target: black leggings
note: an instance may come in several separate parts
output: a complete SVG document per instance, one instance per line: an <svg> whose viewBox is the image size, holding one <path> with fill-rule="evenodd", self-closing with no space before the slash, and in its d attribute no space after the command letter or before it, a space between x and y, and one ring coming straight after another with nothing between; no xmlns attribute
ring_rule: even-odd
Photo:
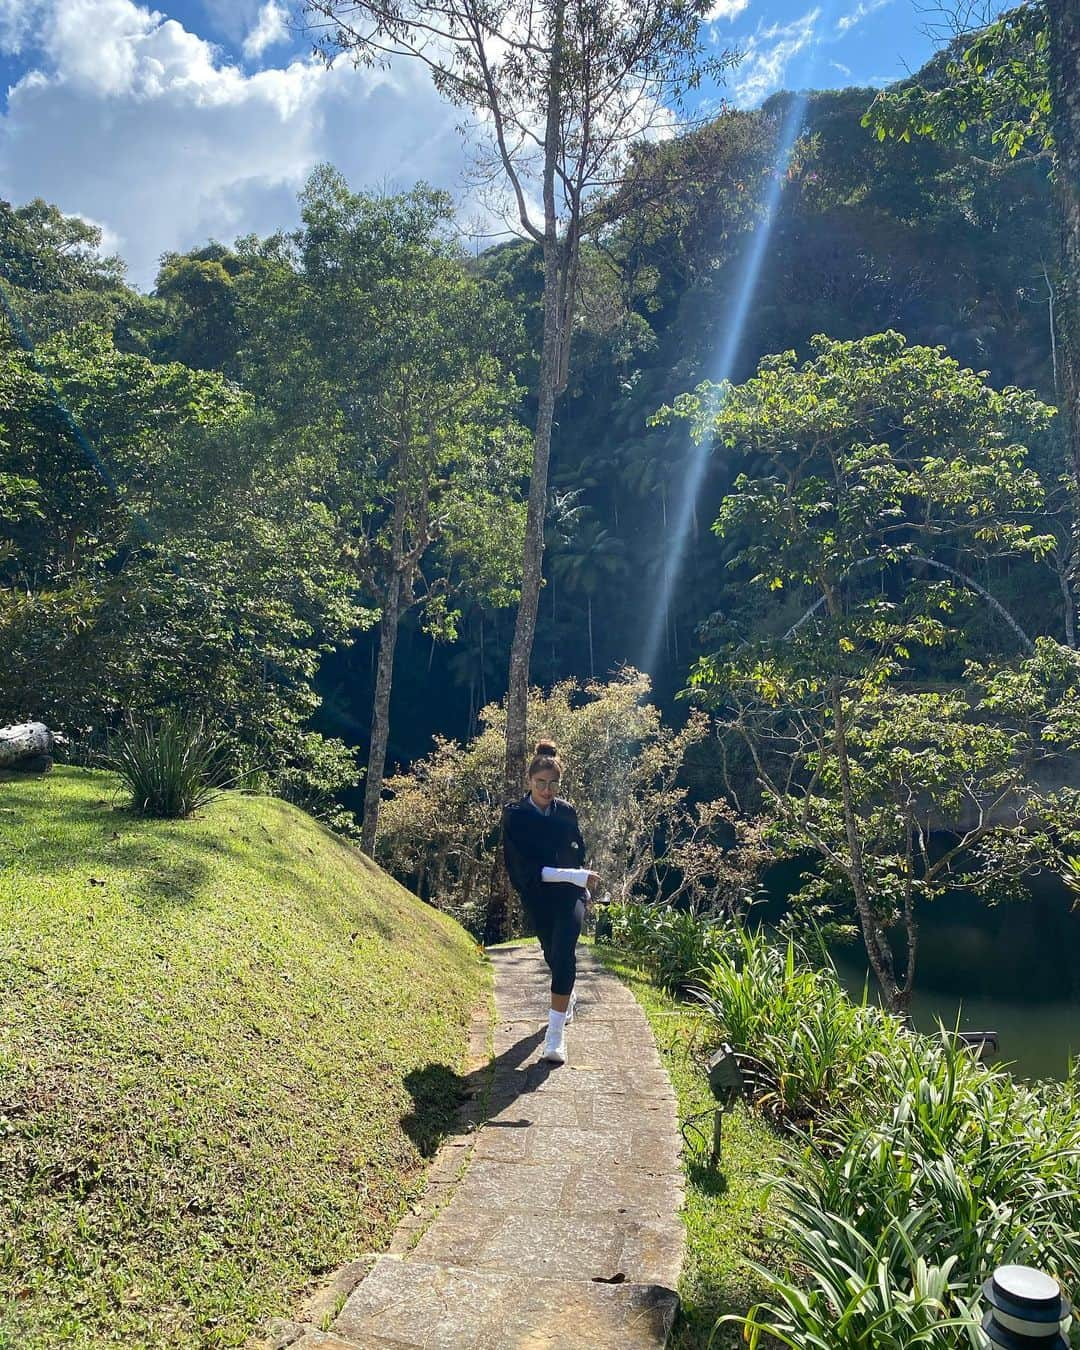
<svg viewBox="0 0 1080 1350"><path fill-rule="evenodd" d="M569 996L573 989L576 976L575 947L580 935L584 918L584 904L581 898L575 900L561 896L553 896L541 906L525 905L535 928L547 963L551 972L551 994Z"/></svg>

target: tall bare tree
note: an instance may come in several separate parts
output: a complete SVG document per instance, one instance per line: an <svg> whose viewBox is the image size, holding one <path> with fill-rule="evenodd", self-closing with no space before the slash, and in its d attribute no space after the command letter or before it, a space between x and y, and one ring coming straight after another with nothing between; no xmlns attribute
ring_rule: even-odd
<svg viewBox="0 0 1080 1350"><path fill-rule="evenodd" d="M1075 0L1045 0L1048 31L1048 64L1051 118L1056 155L1055 191L1058 208L1061 255L1061 282L1058 300L1059 332L1062 349L1062 388L1063 410L1067 421L1075 475L1080 484L1080 7Z"/></svg>
<svg viewBox="0 0 1080 1350"><path fill-rule="evenodd" d="M475 115L478 178L490 189L502 188L513 228L543 251L543 330L521 593L510 662L504 789L508 797L519 789L526 752L527 689L541 583L549 459L555 403L567 380L582 239L590 227L590 213L599 198L623 184L632 162L631 147L645 136L671 133L679 124L684 94L706 75L717 77L733 60L731 52L710 53L704 26L713 0L306 0L305 12L318 26L317 48L328 61L345 52L359 63L379 64L406 55L425 62L441 95Z"/></svg>

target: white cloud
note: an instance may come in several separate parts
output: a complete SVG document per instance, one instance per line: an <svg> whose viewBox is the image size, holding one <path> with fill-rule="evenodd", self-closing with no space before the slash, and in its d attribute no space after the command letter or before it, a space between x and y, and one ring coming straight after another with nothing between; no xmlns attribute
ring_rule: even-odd
<svg viewBox="0 0 1080 1350"><path fill-rule="evenodd" d="M68 212L93 218L129 264L131 280L144 287L152 284L161 252L197 246L210 236L229 241L238 234L290 227L297 219L296 193L316 162L334 162L354 187L407 188L419 177L452 191L459 186L466 153L453 129L458 115L436 95L421 63L402 62L383 72L340 63L329 70L308 57L249 74L226 62L215 45L132 0L0 0L0 41L26 46L33 39L36 64L10 90L6 115L0 115L0 179L5 197L18 202L41 196Z"/></svg>
<svg viewBox="0 0 1080 1350"><path fill-rule="evenodd" d="M860 23L865 18L889 4L892 0L859 0L854 10L839 17L836 24L836 34L845 34Z"/></svg>
<svg viewBox="0 0 1080 1350"><path fill-rule="evenodd" d="M25 0L0 0L0 53L18 54L22 49L24 40L33 28L33 7Z"/></svg>
<svg viewBox="0 0 1080 1350"><path fill-rule="evenodd" d="M775 24L757 31L745 45L743 58L732 82L733 100L738 107L753 107L782 86L789 62L815 41L817 23L822 11L819 6L786 25Z"/></svg>
<svg viewBox="0 0 1080 1350"><path fill-rule="evenodd" d="M251 60L257 59L268 48L288 38L287 22L288 10L276 0L267 0L259 12L256 22L243 41L242 48L244 56Z"/></svg>
<svg viewBox="0 0 1080 1350"><path fill-rule="evenodd" d="M852 73L851 68L841 62L832 59L829 64L841 74L846 77L851 77Z"/></svg>
<svg viewBox="0 0 1080 1350"><path fill-rule="evenodd" d="M710 9L704 17L704 23L713 23L723 19L732 20L745 11L749 4L749 0L715 0Z"/></svg>

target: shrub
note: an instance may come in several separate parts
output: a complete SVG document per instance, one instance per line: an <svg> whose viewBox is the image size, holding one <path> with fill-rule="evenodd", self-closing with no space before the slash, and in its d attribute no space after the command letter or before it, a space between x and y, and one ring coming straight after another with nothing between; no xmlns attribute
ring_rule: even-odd
<svg viewBox="0 0 1080 1350"><path fill-rule="evenodd" d="M1080 1105L1075 1074L1066 1085L1018 1083L1005 1071L984 1066L944 1028L934 1037L917 1034L880 1008L851 1002L830 967L812 967L792 941L783 948L764 935L741 932L737 951L715 956L696 992L721 1034L770 1066L772 1091L758 1102L782 1120L813 1126L813 1140L775 1185L781 1216L781 1236L797 1278L759 1270L771 1283L774 1298L741 1320L751 1347L767 1334L787 1345L835 1350L920 1346L941 1350L975 1344L980 1282L1000 1263L1030 1264L1051 1272L1068 1288L1080 1274Z"/></svg>
<svg viewBox="0 0 1080 1350"><path fill-rule="evenodd" d="M908 1036L875 1071L876 1093L854 1101L852 1110L838 1112L831 1132L839 1148L807 1148L795 1169L775 1181L786 1249L801 1273L798 1281L768 1273L774 1298L754 1309L744 1323L751 1346L765 1332L790 1345L851 1348L924 1346L947 1350L962 1344L976 1345L978 1290L989 1272L1003 1263L1029 1264L1051 1272L1069 1289L1080 1272L1080 1104L1070 1087L1018 1084L1005 1071L984 1067L944 1032L938 1037Z"/></svg>
<svg viewBox="0 0 1080 1350"><path fill-rule="evenodd" d="M814 967L793 939L782 945L763 932L738 928L727 946L717 945L691 993L704 1006L722 1038L761 1063L762 1073L756 1088L756 1103L778 1121L810 1123L857 1090L865 1091L878 1064L894 1057L896 1044L908 1035L898 1020L869 1003L854 1004L843 989L830 962Z"/></svg>
<svg viewBox="0 0 1080 1350"><path fill-rule="evenodd" d="M699 904L707 895L709 906L737 911L748 903L764 853L754 825L743 822L722 801L691 807L680 778L687 750L706 735L709 720L696 710L680 731L663 726L657 709L644 701L650 690L648 677L628 668L610 683L563 681L546 694L532 689L529 704L530 739L549 734L559 746L566 765L562 792L576 804L592 867L606 880L613 900L620 903L644 892ZM505 709L493 704L481 713L482 733L466 745L437 737L433 753L383 783L389 795L381 805L375 855L389 871L422 896L474 928L486 897L498 836L505 749Z"/></svg>
<svg viewBox="0 0 1080 1350"><path fill-rule="evenodd" d="M607 918L612 943L642 960L657 983L672 993L685 993L722 951L729 949L736 940L737 929L726 914L701 912L693 908L680 908L665 902L644 903L633 901L616 901L604 906L602 912Z"/></svg>
<svg viewBox="0 0 1080 1350"><path fill-rule="evenodd" d="M113 747L101 756L102 764L119 774L130 794L132 808L141 815L165 818L186 817L212 800L232 780L222 741L201 717L172 712L157 722L130 723L127 730Z"/></svg>

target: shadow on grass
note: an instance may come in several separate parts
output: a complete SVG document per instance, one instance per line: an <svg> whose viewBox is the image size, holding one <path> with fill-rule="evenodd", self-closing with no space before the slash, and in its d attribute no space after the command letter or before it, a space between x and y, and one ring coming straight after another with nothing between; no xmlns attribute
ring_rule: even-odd
<svg viewBox="0 0 1080 1350"><path fill-rule="evenodd" d="M722 1168L714 1168L706 1161L691 1161L686 1168L688 1180L704 1195L716 1198L721 1197L729 1191L729 1182Z"/></svg>
<svg viewBox="0 0 1080 1350"><path fill-rule="evenodd" d="M413 1099L413 1110L402 1117L402 1127L424 1157L432 1157L441 1144L460 1124L463 1118L479 1124L492 1118L520 1097L534 1091L557 1067L542 1061L532 1064L523 1071L522 1066L543 1039L546 1030L542 1026L537 1032L519 1040L496 1058L468 1075L462 1076L444 1064L431 1064L407 1074L403 1082Z"/></svg>

